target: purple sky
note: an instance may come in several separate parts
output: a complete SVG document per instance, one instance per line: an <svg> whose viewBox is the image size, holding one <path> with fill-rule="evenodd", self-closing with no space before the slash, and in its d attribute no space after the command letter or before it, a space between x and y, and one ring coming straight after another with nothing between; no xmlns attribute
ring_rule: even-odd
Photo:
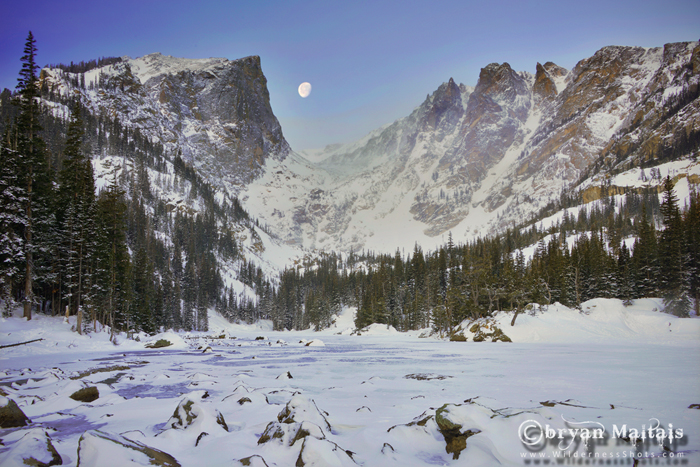
<svg viewBox="0 0 700 467"><path fill-rule="evenodd" d="M480 68L492 62L508 62L516 70L534 72L536 62L552 61L569 69L605 45L661 46L665 43L700 39L700 3L696 0L641 1L637 0L535 1L518 0L466 1L292 1L274 0L201 2L137 0L112 1L32 1L30 9L25 2L1 0L0 57L0 88L15 88L23 45L30 29L37 40L39 64L76 62L106 56L140 56L154 52L189 58L224 57L231 59L260 54L271 97L272 107L292 148L298 150L358 139L369 131L406 115L448 78L475 86ZM310 96L303 100L297 93L297 86L306 80L314 86Z"/></svg>

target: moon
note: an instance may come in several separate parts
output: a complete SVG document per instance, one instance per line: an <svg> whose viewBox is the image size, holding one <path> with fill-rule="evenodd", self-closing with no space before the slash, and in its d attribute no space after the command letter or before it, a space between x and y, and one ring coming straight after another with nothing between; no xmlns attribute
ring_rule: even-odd
<svg viewBox="0 0 700 467"><path fill-rule="evenodd" d="M299 95L303 98L304 98L308 97L310 93L312 88L311 84L307 82L304 82L299 85L298 90Z"/></svg>

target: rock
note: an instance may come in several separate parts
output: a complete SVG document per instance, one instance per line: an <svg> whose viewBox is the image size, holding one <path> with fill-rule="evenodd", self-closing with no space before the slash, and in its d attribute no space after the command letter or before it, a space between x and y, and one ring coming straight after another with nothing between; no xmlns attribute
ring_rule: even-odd
<svg viewBox="0 0 700 467"><path fill-rule="evenodd" d="M330 432L331 427L325 416L320 411L313 400L307 398L300 394L295 394L289 401L284 408L278 415L278 421L282 423L289 423L307 421L311 422L321 427Z"/></svg>
<svg viewBox="0 0 700 467"><path fill-rule="evenodd" d="M79 440L77 467L123 467L127 465L159 466L164 467L181 467L176 459L169 454L136 441L131 440L120 435L107 433L97 430L92 430L84 433Z"/></svg>
<svg viewBox="0 0 700 467"><path fill-rule="evenodd" d="M450 341L455 342L465 342L469 339L467 337L462 334L455 333L450 337Z"/></svg>
<svg viewBox="0 0 700 467"><path fill-rule="evenodd" d="M435 380L433 379L442 380L452 378L452 376L448 376L436 374L428 373L417 373L415 374L410 374L403 377L406 379L413 379L421 381L426 380Z"/></svg>
<svg viewBox="0 0 700 467"><path fill-rule="evenodd" d="M8 467L15 466L25 466L46 467L56 465L62 465L63 460L54 447L49 436L44 429L36 428L29 431L7 451L4 455L0 455L0 465Z"/></svg>
<svg viewBox="0 0 700 467"><path fill-rule="evenodd" d="M173 414L166 424L169 428L176 429L188 429L189 427L196 426L198 430L204 431L209 430L217 425L228 432L228 427L222 414L217 410L207 410L202 403L198 403L187 397L181 400Z"/></svg>
<svg viewBox="0 0 700 467"><path fill-rule="evenodd" d="M353 452L344 450L334 442L309 437L305 439L296 462L296 467L340 467L356 465L356 463L352 457Z"/></svg>
<svg viewBox="0 0 700 467"><path fill-rule="evenodd" d="M426 415L425 413L418 417L417 417L411 422L407 424L395 425L389 428L386 432L390 432L396 428L405 427L414 427L412 426L425 427L431 420L435 419L433 415Z"/></svg>
<svg viewBox="0 0 700 467"><path fill-rule="evenodd" d="M196 448L199 444L199 443L204 437L209 435L209 433L205 432L201 432L203 433L200 433L196 440L195 445Z"/></svg>
<svg viewBox="0 0 700 467"><path fill-rule="evenodd" d="M445 439L446 445L446 452L453 454L453 459L458 459L460 454L466 447L466 439L482 431L478 429L469 429L463 430L463 426L455 421L450 416L450 408L455 406L452 404L445 404L437 410L435 414L435 420L441 433Z"/></svg>
<svg viewBox="0 0 700 467"><path fill-rule="evenodd" d="M13 400L3 396L0 396L0 428L7 428L24 426L30 423L29 419Z"/></svg>
<svg viewBox="0 0 700 467"><path fill-rule="evenodd" d="M252 400L248 397L243 397L237 401L239 405L243 405L246 403L252 403Z"/></svg>
<svg viewBox="0 0 700 467"><path fill-rule="evenodd" d="M241 466L260 467L269 467L268 465L262 457L258 455L255 455L240 459L233 462L238 462Z"/></svg>
<svg viewBox="0 0 700 467"><path fill-rule="evenodd" d="M310 436L319 439L325 439L326 437L322 429L317 425L308 421L285 423L275 422L270 422L261 436L258 441L258 445L277 439L282 444L286 446L292 446L298 441L306 438Z"/></svg>
<svg viewBox="0 0 700 467"><path fill-rule="evenodd" d="M208 346L201 352L204 353L212 353L213 351L211 347L209 346Z"/></svg>
<svg viewBox="0 0 700 467"><path fill-rule="evenodd" d="M499 327L497 327L492 319L480 319L469 328L469 332L474 333L473 340L475 342L482 342L486 341L497 342L513 342Z"/></svg>
<svg viewBox="0 0 700 467"><path fill-rule="evenodd" d="M331 432L331 427L326 418L313 401L300 394L295 394L287 403L284 409L278 414L276 422L269 423L265 431L258 440L258 444L263 444L278 438L283 445L291 446L299 440L304 439L310 436L319 439L325 439L325 432Z"/></svg>
<svg viewBox="0 0 700 467"><path fill-rule="evenodd" d="M169 341L165 339L159 339L154 343L150 343L145 345L146 348L158 348L167 347L173 344Z"/></svg>
<svg viewBox="0 0 700 467"><path fill-rule="evenodd" d="M305 346L312 347L321 347L325 346L324 342L319 339L313 339L305 344Z"/></svg>
<svg viewBox="0 0 700 467"><path fill-rule="evenodd" d="M91 386L79 390L71 394L70 398L77 401L82 402L89 403L99 398L99 392L96 386Z"/></svg>
<svg viewBox="0 0 700 467"><path fill-rule="evenodd" d="M535 81L533 87L533 94L543 100L551 98L557 95L557 89L549 74L543 66L538 62L536 66L536 70Z"/></svg>
<svg viewBox="0 0 700 467"><path fill-rule="evenodd" d="M282 379L280 380L289 379L293 379L293 377L289 371L288 371L284 373L283 373L276 377L276 379Z"/></svg>
<svg viewBox="0 0 700 467"><path fill-rule="evenodd" d="M692 409L700 409L700 404L692 404L687 408Z"/></svg>

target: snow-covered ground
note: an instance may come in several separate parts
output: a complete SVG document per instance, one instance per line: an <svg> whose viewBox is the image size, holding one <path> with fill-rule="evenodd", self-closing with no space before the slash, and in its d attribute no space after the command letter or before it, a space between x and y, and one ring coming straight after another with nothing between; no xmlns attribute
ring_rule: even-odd
<svg viewBox="0 0 700 467"><path fill-rule="evenodd" d="M0 319L0 346L43 337L42 341L0 350L0 407L12 399L31 420L30 426L0 430L0 466L21 465L22 451L38 452L47 432L64 465L80 466L149 465L149 456L139 451L143 445L168 453L182 466L205 466L244 465L311 466L538 465L554 464L556 456L567 465L632 465L632 457L656 465L700 465L700 411L689 407L700 402L700 318L680 319L661 313L659 301L643 300L625 309L618 300L596 300L584 303L581 312L558 305L519 316L511 328L512 313L499 313L493 320L515 343L452 342L397 332L379 324L352 336L352 309L337 318L333 328L320 332L274 332L266 321L253 325L233 325L212 314L209 333L166 333L133 341L120 337L115 347L105 331L78 337L62 319L37 315L30 323L18 318ZM89 403L74 401L69 395L86 386L96 386L100 397ZM167 338L173 346L149 349L144 344ZM582 442L582 428L588 428L593 440ZM657 444L662 427L668 450ZM634 433L646 435L633 445Z"/></svg>

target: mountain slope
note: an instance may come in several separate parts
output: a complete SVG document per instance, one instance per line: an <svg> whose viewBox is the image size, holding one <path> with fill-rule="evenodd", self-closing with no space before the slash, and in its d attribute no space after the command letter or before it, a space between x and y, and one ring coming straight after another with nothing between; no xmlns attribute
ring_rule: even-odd
<svg viewBox="0 0 700 467"><path fill-rule="evenodd" d="M127 126L138 129L151 140L160 142L168 154L179 154L191 164L212 184L235 192L237 187L250 181L260 174L260 168L267 157L285 158L289 150L280 126L270 107L269 96L259 57L253 56L231 61L222 58L200 59L181 59L155 53L135 59L123 56L120 62L88 71L81 77L87 89L77 90L70 82L72 75L57 69L43 69L42 79L58 93L81 92L83 103L95 113L105 112L116 116Z"/></svg>
<svg viewBox="0 0 700 467"><path fill-rule="evenodd" d="M695 151L699 118L697 97L700 57L698 41L653 48L611 46L600 50L568 71L550 62L535 67L535 74L514 71L507 63L488 65L482 69L476 87L459 86L452 79L442 85L408 116L375 131L356 143L330 146L319 153L326 156L317 164L301 159L268 161L264 175L247 186L243 198L244 204L272 226L276 233L287 242L327 250L375 249L392 252L396 247L411 249L415 241L427 248L441 243L450 231L459 242L520 224L563 193L586 181L600 187L611 170L620 171L641 165L689 157ZM663 145L676 147L675 153L662 157L651 153L665 150ZM284 198L284 210L274 203Z"/></svg>

